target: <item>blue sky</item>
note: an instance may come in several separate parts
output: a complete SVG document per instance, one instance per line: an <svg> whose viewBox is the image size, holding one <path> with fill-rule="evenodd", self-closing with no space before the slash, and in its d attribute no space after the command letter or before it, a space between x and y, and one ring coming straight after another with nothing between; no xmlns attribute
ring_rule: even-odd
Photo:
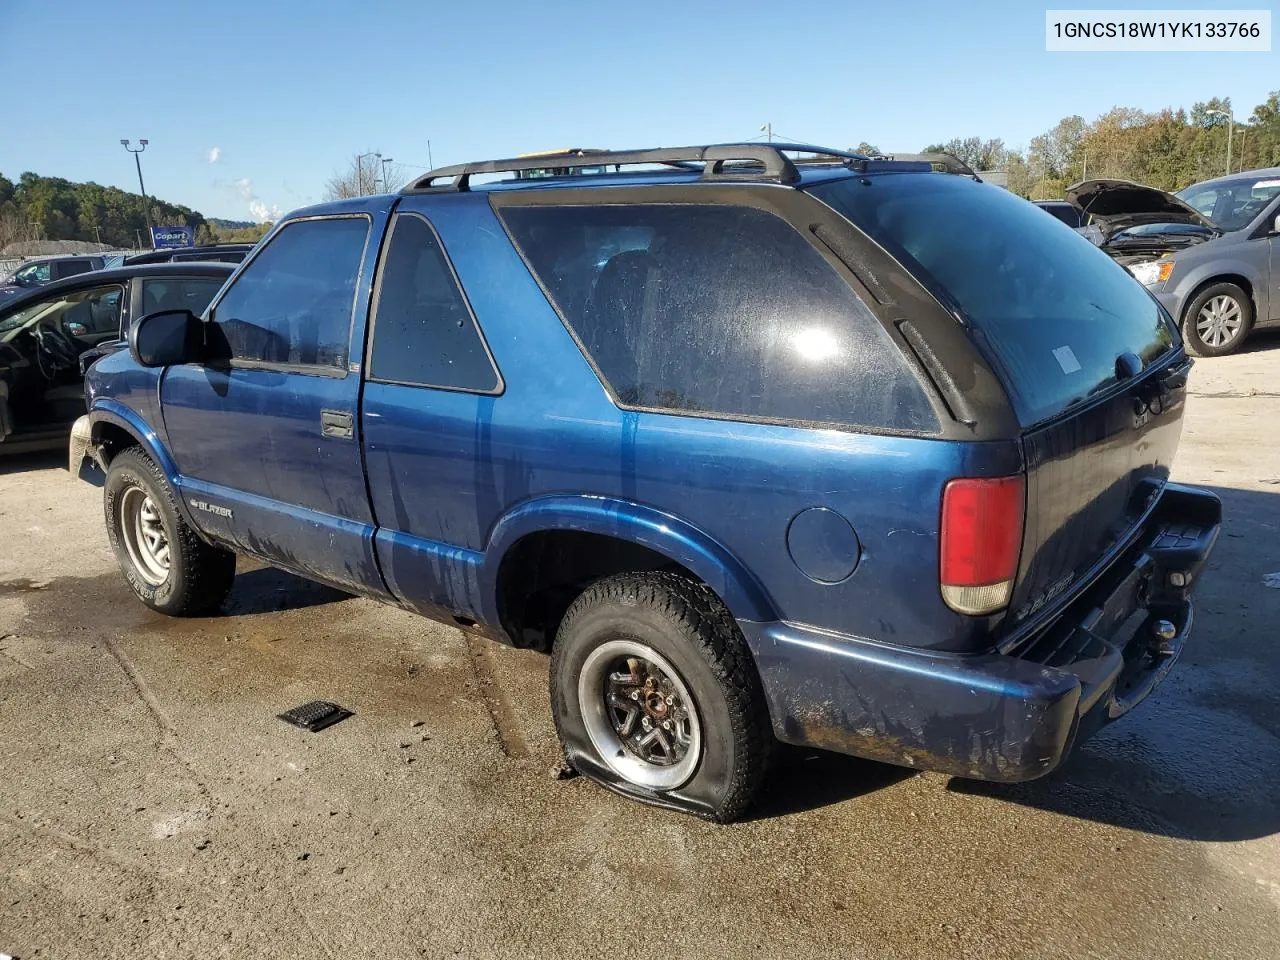
<svg viewBox="0 0 1280 960"><path fill-rule="evenodd" d="M354 153L371 149L412 165L441 164L568 146L633 147L751 139L768 120L779 135L846 148L863 140L901 152L955 136L999 137L1018 147L1072 112L1090 119L1118 104L1153 109L1227 95L1242 116L1280 84L1279 54L1053 54L1044 52L1044 9L1067 3L862 2L687 4L508 2L458 3L306 0L118 0L0 0L0 62L10 83L0 134L0 171L14 179L25 170L136 189L135 167L118 140L147 137L143 166L148 192L220 217L246 220L319 200L325 180ZM1162 8L1173 4L1094 2L1089 7ZM1198 9L1250 7L1199 0ZM13 78L32 78L26 93Z"/></svg>

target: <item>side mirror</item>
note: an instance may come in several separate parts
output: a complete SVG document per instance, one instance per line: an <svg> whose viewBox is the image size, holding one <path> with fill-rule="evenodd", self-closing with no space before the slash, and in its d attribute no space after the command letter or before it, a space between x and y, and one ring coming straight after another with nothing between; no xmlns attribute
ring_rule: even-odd
<svg viewBox="0 0 1280 960"><path fill-rule="evenodd" d="M203 356L203 340L200 320L189 311L180 309L159 311L142 317L132 324L128 334L129 351L136 362L145 367L159 367L200 362Z"/></svg>
<svg viewBox="0 0 1280 960"><path fill-rule="evenodd" d="M1275 234L1280 234L1280 215L1277 215L1273 224L1272 232Z"/></svg>

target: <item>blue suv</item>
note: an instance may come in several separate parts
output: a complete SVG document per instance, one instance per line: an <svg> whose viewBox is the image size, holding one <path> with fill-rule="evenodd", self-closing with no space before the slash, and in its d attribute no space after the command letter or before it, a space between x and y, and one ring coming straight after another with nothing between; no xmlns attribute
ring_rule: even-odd
<svg viewBox="0 0 1280 960"><path fill-rule="evenodd" d="M521 172L549 167L545 155L433 170L399 193L314 206L284 218L228 281L201 318L179 309L150 314L131 325L128 350L98 360L86 378L90 411L73 432L71 469L104 477L106 529L127 581L144 604L172 616L210 613L226 596L238 553L519 646L550 650L551 705L568 762L581 773L633 798L730 821L752 801L777 740L967 777L1016 782L1050 773L1088 733L1139 703L1175 662L1191 625L1190 595L1220 530L1220 502L1211 494L1169 483L1190 363L1169 315L1121 266L1051 216L964 171L813 147L736 144L556 157L565 175L530 179Z"/></svg>

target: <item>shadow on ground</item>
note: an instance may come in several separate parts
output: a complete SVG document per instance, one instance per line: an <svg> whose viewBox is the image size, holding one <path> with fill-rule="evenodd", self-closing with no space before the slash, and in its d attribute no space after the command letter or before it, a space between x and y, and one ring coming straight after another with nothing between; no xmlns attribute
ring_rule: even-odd
<svg viewBox="0 0 1280 960"><path fill-rule="evenodd" d="M1252 333L1241 348L1239 353L1249 353L1265 351L1271 349L1280 348L1280 328L1271 328L1263 330L1259 330Z"/></svg>
<svg viewBox="0 0 1280 960"><path fill-rule="evenodd" d="M220 610L218 616L228 617L276 612L313 607L350 599L352 595L275 568L260 566L241 560L231 591Z"/></svg>
<svg viewBox="0 0 1280 960"><path fill-rule="evenodd" d="M59 467L66 469L68 460L67 445L63 444L57 447L36 452L25 452L14 454L0 455L0 475L13 474ZM0 454L4 454L3 444L0 444Z"/></svg>
<svg viewBox="0 0 1280 960"><path fill-rule="evenodd" d="M772 768L759 799L743 819L753 821L799 813L850 800L891 786L917 774L913 770L823 751L800 748L779 743Z"/></svg>

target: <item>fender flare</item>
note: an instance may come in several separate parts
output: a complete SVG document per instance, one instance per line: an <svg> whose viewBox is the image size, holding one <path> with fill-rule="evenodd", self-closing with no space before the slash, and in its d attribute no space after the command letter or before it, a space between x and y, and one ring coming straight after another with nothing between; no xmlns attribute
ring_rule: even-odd
<svg viewBox="0 0 1280 960"><path fill-rule="evenodd" d="M118 401L107 399L97 399L88 414L93 431L93 442L97 443L100 435L99 424L110 424L123 430L134 438L137 442L162 470L166 479L174 490L177 503L184 520L195 530L199 530L190 513L189 507L181 493L180 475L175 463L155 431L137 412Z"/></svg>
<svg viewBox="0 0 1280 960"><path fill-rule="evenodd" d="M483 597L492 606L485 612L492 622L497 622L496 600L499 568L512 547L529 534L559 530L598 534L642 545L686 567L720 597L735 618L754 621L771 621L778 618L767 592L736 557L719 542L687 521L644 504L600 496L560 495L536 498L517 505L499 519L491 531L484 553L491 560L485 564Z"/></svg>

